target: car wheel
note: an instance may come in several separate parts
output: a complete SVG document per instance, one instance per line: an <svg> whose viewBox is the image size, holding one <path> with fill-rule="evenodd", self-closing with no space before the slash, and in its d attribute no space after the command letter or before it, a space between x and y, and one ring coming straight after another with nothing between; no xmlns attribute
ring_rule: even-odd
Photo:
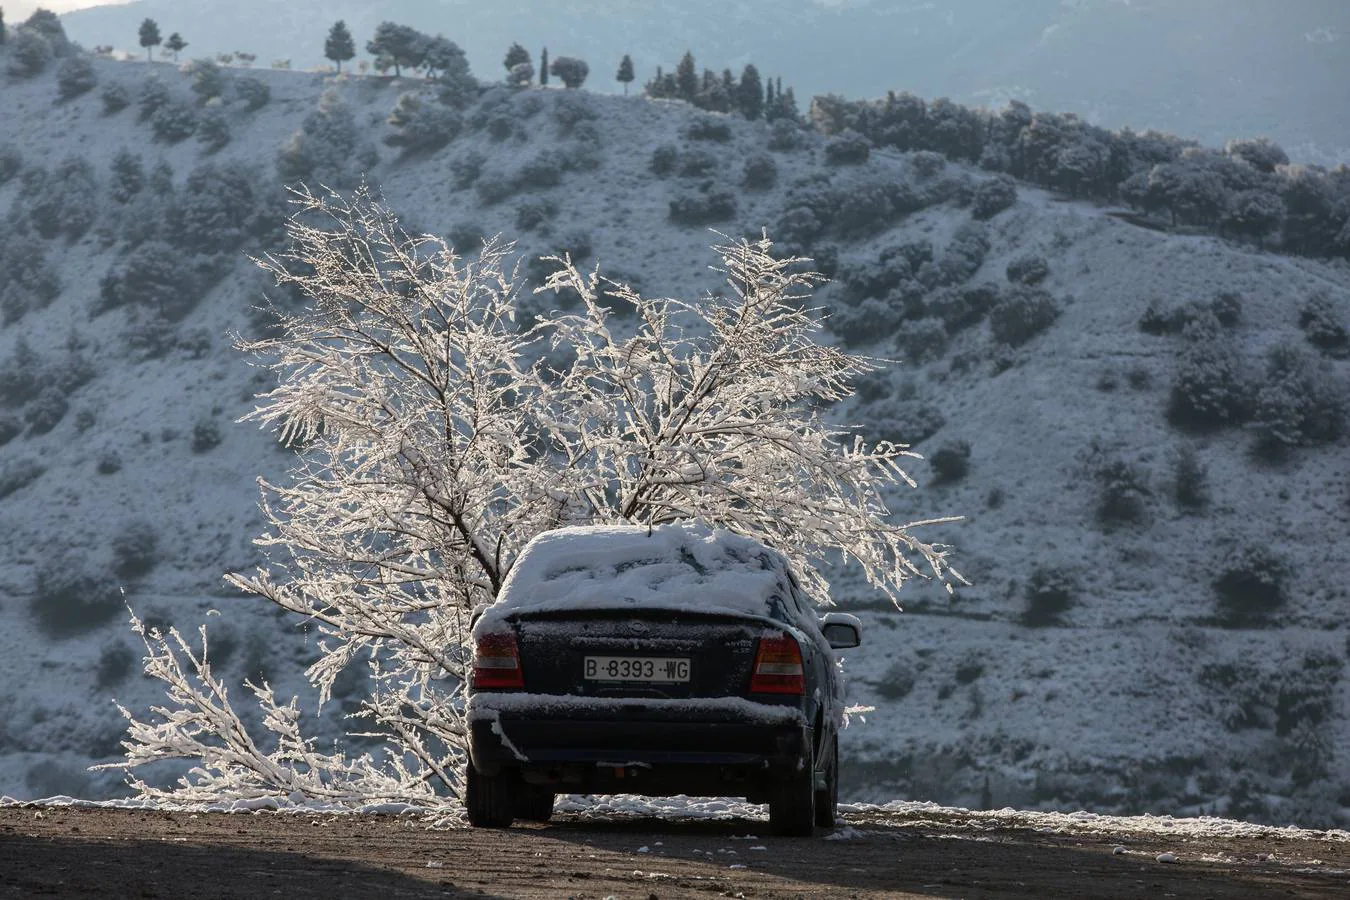
<svg viewBox="0 0 1350 900"><path fill-rule="evenodd" d="M546 788L533 785L520 785L516 799L515 812L515 818L526 821L541 822L548 822L552 817L556 793Z"/></svg>
<svg viewBox="0 0 1350 900"><path fill-rule="evenodd" d="M815 806L814 765L810 753L801 771L780 782L775 782L771 787L769 805L770 831L777 836L812 836L815 822Z"/></svg>
<svg viewBox="0 0 1350 900"><path fill-rule="evenodd" d="M834 828L837 820L839 760L838 745L838 736L834 735L826 775L826 787L817 791L815 795L815 825L824 828Z"/></svg>
<svg viewBox="0 0 1350 900"><path fill-rule="evenodd" d="M492 776L481 775L470 762L466 768L465 804L469 823L475 827L506 828L511 825L515 817L512 774L507 772Z"/></svg>

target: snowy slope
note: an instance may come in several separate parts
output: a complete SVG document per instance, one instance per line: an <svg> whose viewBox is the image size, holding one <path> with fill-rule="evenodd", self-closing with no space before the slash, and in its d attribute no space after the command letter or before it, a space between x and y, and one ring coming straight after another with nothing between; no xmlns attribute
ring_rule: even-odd
<svg viewBox="0 0 1350 900"><path fill-rule="evenodd" d="M1049 289L1065 306L1057 323L996 372L984 327L963 333L942 360L898 365L889 373L889 391L934 402L947 422L920 450L961 438L972 444L971 475L953 485L933 486L926 464L914 466L924 488L897 496L900 516L965 513L969 520L945 531L974 586L952 597L917 588L900 616L840 572L836 600L865 618L865 645L848 658L856 702L878 707L844 733L847 796L1112 812L1219 813L1313 825L1347 822L1350 701L1344 677L1334 681L1323 721L1294 735L1233 724L1233 704L1258 702L1215 684L1216 667L1254 666L1255 687L1274 693L1298 688L1309 659L1333 659L1338 674L1347 656L1345 537L1350 514L1346 443L1302 451L1284 468L1256 467L1241 432L1196 440L1213 495L1207 516L1184 516L1170 500L1168 455L1183 442L1162 415L1178 340L1144 335L1135 325L1151 300L1204 300L1233 289L1246 299L1238 337L1251 358L1275 340L1301 341L1297 308L1312 289L1323 288L1350 318L1350 273L1345 265L1286 258L1207 238L1162 235L1118 221L1099 209L1022 188L1019 203L990 223L991 251L974 281L1001 281L1008 260L1035 251L1050 262ZM110 542L133 519L151 520L161 536L161 562L144 578L124 582L133 608L191 630L201 620L233 632L239 647L222 669L236 684L253 666L268 662L285 692L296 688L298 664L313 656L306 632L222 588L220 574L255 561L256 475L278 476L288 457L254 429L227 424L247 410L259 385L226 333L247 328L259 281L243 260L179 326L207 337L207 349L139 363L124 343L125 310L90 319L89 306L117 253L93 232L78 242L48 244L60 258L64 290L53 304L0 331L0 361L22 335L40 354L56 357L74 329L99 374L72 396L72 411L49 435L23 435L0 448L0 467L26 457L44 462L47 472L0 504L0 796L106 795L115 780L80 768L117 750L112 696L141 711L160 699L159 689L134 675L97 687L103 648L133 637L117 622L72 638L48 638L27 612L37 568L64 547L107 566ZM655 179L647 168L654 145L680 143L693 111L679 103L535 90L510 101L520 136L497 143L473 130L432 156L403 161L386 148L370 176L410 224L441 234L465 223L513 235L517 198L491 206L452 185L452 164L476 149L492 170L508 171L536 155L574 152L553 118L561 102L581 102L594 110L605 161L595 172L571 172L546 193L561 211L552 226L554 238L580 228L591 233L595 261L639 280L644 293L691 295L716 286L706 230L673 226L665 215L680 179ZM198 144L154 145L131 109L105 118L96 91L58 108L51 74L0 90L0 121L28 161L84 154L102 177L122 145L171 162L179 182L201 159ZM380 80L263 70L273 100L257 113L230 112L234 139L217 158L242 160L269 176L276 151L327 86L339 89L375 137L401 88ZM1271 630L1216 628L1211 580L1234 535L1264 541L1292 562L1292 598ZM1150 525L1105 532L1093 525L1094 489L1081 457L1092 440L1151 469ZM774 226L794 177L825 170L815 141L804 150L777 154L778 188L739 196L739 215L718 228L732 235ZM1078 601L1059 628L1019 626L1029 573L1040 564L1064 567L1078 580ZM842 247L842 271L900 242L925 236L941 247L970 212L948 204ZM719 182L736 185L743 157L764 147L765 126L732 118L733 140L715 147ZM95 61L99 79L138 87L151 68L140 62ZM221 446L193 453L192 428L204 419L220 423ZM909 178L909 161L875 153L869 173ZM96 461L107 448L121 454L121 471L100 475ZM1320 760L1320 771L1294 779L1290 759ZM521 251L550 250L551 238L521 234ZM176 69L156 63L159 76L181 88ZM0 186L0 207L11 204L18 186ZM95 416L86 432L76 428L81 409ZM888 340L867 349L893 358Z"/></svg>
<svg viewBox="0 0 1350 900"><path fill-rule="evenodd" d="M781 75L801 99L831 91L850 97L878 97L893 88L970 104L1019 97L1039 109L1075 112L1106 127L1158 128L1218 143L1233 137L1269 135L1284 143L1295 159L1334 160L1350 154L1350 123L1332 111L1346 108L1350 66L1350 7L1339 0L1186 0L945 0L936 4L903 0L744 0L731 4L710 0L658 3L653 0L574 0L541 4L529 1L482 3L472 0L390 0L376 5L349 0L297 0L283 5L257 0L140 0L126 5L83 10L63 17L71 36L89 46L108 43L136 52L136 27L146 15L193 43L191 53L253 52L262 64L284 57L299 67L322 63L322 38L334 19L345 19L362 49L379 21L391 20L450 37L466 49L476 72L496 72L510 43L588 59L593 91L618 91L612 75L623 52L631 54L641 83L661 64L669 72L686 49L713 71L754 62L764 74Z"/></svg>

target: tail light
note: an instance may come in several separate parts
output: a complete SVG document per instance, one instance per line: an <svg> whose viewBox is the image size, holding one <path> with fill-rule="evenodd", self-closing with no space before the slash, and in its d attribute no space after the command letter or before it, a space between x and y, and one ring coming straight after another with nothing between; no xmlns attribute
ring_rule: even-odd
<svg viewBox="0 0 1350 900"><path fill-rule="evenodd" d="M800 695L804 693L804 670L800 648L796 640L784 633L767 635L760 638L749 690L754 693L768 693Z"/></svg>
<svg viewBox="0 0 1350 900"><path fill-rule="evenodd" d="M523 688L524 684L517 642L514 634L510 632L486 634L478 638L475 646L471 686L475 689Z"/></svg>

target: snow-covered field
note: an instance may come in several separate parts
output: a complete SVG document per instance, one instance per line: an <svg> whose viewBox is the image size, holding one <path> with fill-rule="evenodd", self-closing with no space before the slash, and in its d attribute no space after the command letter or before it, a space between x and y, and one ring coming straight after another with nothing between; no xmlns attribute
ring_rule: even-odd
<svg viewBox="0 0 1350 900"><path fill-rule="evenodd" d="M1310 292L1321 289L1350 321L1350 271L1345 264L1287 258L1208 238L1159 234L1110 218L1104 210L1020 187L1018 204L989 223L990 251L973 281L1003 281L1006 263L1031 251L1045 257L1062 313L1052 328L996 365L985 326L960 333L943 358L889 368L882 398L931 404L946 421L920 451L963 439L971 444L970 474L952 484L934 485L926 463L913 467L922 487L896 497L902 518L964 513L967 521L944 530L973 586L952 596L916 587L901 615L840 571L834 600L865 620L864 646L847 657L854 703L877 707L843 733L845 796L855 800L930 800L971 807L1199 815L1212 814L1324 827L1350 822L1350 697L1345 678L1350 476L1346 442L1300 451L1278 468L1253 462L1240 429L1189 439L1168 426L1164 414L1179 338L1144 335L1135 324L1152 300L1174 305L1236 290L1244 299L1237 339L1254 367L1270 344L1302 341L1297 312ZM135 675L100 674L114 645L136 646L120 620L68 638L43 633L28 608L42 564L65 558L108 569L111 540L135 520L148 521L158 535L157 565L122 585L135 612L191 631L200 620L234 640L235 654L219 666L234 681L266 668L284 695L301 688L298 672L316 653L309 630L225 589L220 574L256 563L257 475L279 476L289 456L254 428L230 424L250 409L260 384L227 335L248 328L261 281L244 259L181 322L179 333L202 338L143 362L127 346L125 309L91 318L90 307L119 248L99 241L98 225L77 242L49 241L64 288L54 303L0 329L0 362L10 359L20 338L55 364L74 333L97 375L70 397L70 413L48 434L19 436L0 448L0 468L35 459L46 471L0 504L0 795L108 797L118 790L116 777L84 768L116 757L121 724L111 698L142 711L161 699L160 687ZM550 251L556 239L584 229L600 266L639 281L642 293L690 295L717 287L707 230L671 225L666 212L683 179L653 177L648 164L658 144L694 145L682 135L694 112L681 104L548 91L522 93L507 105L517 136L499 142L471 129L435 155L402 159L385 146L369 177L411 226L442 234L464 224L513 236L519 195L490 207L453 185L453 164L477 150L488 173L512 171L538 155L578 152L554 120L562 101L593 109L603 163L538 192L557 206L549 230L520 235L522 253ZM52 165L71 153L86 157L102 179L122 146L172 165L178 185L204 159L198 143L155 144L132 108L105 117L97 90L59 106L51 73L0 89L0 123L27 163ZM270 179L276 152L327 87L340 91L375 140L402 87L383 80L255 70L272 90L271 102L256 112L227 108L233 138L214 161L240 161ZM1270 628L1219 628L1211 582L1237 543L1261 542L1290 563L1289 599ZM1094 524L1095 487L1085 456L1092 442L1148 470L1147 524L1107 530ZM738 215L718 229L736 235L774 226L797 177L827 170L814 137L803 150L776 154L777 187L738 194ZM882 248L924 237L941 249L970 212L949 203L913 215L889 229L841 244L840 275L875 258ZM1025 586L1036 567L1062 568L1077 585L1060 627L1024 628ZM1172 453L1190 443L1208 471L1210 503L1204 515L1184 514L1172 500ZM768 140L764 125L731 118L732 141L707 146L716 164L708 177L735 188L745 158ZM134 95L151 66L95 60L100 83L124 82ZM865 174L914 179L908 159L874 153ZM220 445L194 453L193 428L207 420L219 425ZM186 97L186 81L171 65L152 68ZM843 422L881 413L877 404L839 410ZM18 183L0 184L0 208L13 203ZM98 471L109 450L121 457L118 472ZM896 357L888 339L863 350ZM100 193L100 222L111 222L111 203ZM1311 712L1279 711L1300 697ZM1325 362L1344 381L1346 361Z"/></svg>

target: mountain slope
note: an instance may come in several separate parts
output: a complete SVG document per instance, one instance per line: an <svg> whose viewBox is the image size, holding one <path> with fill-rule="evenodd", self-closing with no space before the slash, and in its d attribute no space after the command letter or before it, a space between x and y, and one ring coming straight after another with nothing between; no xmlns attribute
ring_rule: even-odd
<svg viewBox="0 0 1350 900"><path fill-rule="evenodd" d="M1272 136L1300 160L1327 161L1350 158L1350 123L1334 112L1350 103L1350 8L1336 0L1233 4L1227 0L1033 0L1012 4L999 0L829 2L749 0L728 4L702 0L667 5L644 0L548 3L400 0L379 4L301 0L282 5L252 0L140 0L126 5L81 10L62 17L71 36L88 46L110 44L136 53L136 27L146 15L159 21L165 34L179 30L191 43L188 56L243 50L257 54L261 63L290 58L298 68L320 64L324 33L335 19L346 19L361 51L380 20L391 20L447 36L465 48L478 77L496 78L507 46L517 40L537 55L540 47L590 61L592 90L618 91L612 77L622 53L632 54L641 84L662 64L669 72L686 49L714 71L754 62L763 74L781 75L804 102L816 93L834 92L850 97L878 97L890 89L991 105L1015 96L1043 110L1075 112L1106 127L1156 128L1219 144L1232 137Z"/></svg>
<svg viewBox="0 0 1350 900"><path fill-rule="evenodd" d="M1015 351L999 346L986 322L899 351L892 328L857 346L880 357L900 357L839 420L916 442L924 454L967 441L970 472L940 485L928 462L913 465L923 489L897 494L898 515L967 514L967 522L942 530L974 586L952 597L916 586L900 616L841 570L834 599L865 617L868 642L847 660L856 702L878 708L844 733L850 796L1109 811L1208 812L1317 825L1350 820L1342 754L1350 744L1344 540L1350 517L1344 438L1270 467L1255 460L1241 428L1190 437L1168 426L1165 411L1184 338L1143 333L1137 324L1151 304L1207 303L1225 291L1241 294L1241 318L1228 333L1253 371L1273 343L1306 346L1297 321L1304 300L1321 290L1343 321L1350 320L1350 274L1346 265L1270 255L1245 246L1136 228L1101 209L1021 187L1017 204L978 227L959 197L987 173L879 151L863 166L827 166L819 137L794 150L768 151L769 128L732 117L726 144L690 139L696 111L678 103L539 89L489 94L467 117L466 131L437 153L402 157L383 147L368 173L409 225L439 234L515 234L531 256L585 236L593 261L651 293L687 296L718 287L706 230L670 222L670 200L696 194L702 181L734 193L737 213L715 226L731 235L775 228L790 197L822 178L832 184L906 183L939 199L892 226L838 238L838 278L817 299L842 317L850 278L875 266L882 251L928 241L939 258L972 229L988 242L967 285L991 283L1008 294L1007 265L1030 253L1044 258L1059 318ZM254 429L231 424L264 388L227 336L261 326L251 312L263 285L237 253L224 276L181 320L152 335L129 306L98 313L102 279L129 256L119 231L134 223L108 195L109 163L123 146L171 165L179 197L199 165L238 163L275 188L275 154L328 88L344 96L363 138L379 139L400 90L418 82L260 70L272 100L254 112L228 93L223 109L234 139L209 161L196 141L154 144L132 108L104 116L98 90L60 105L51 74L0 91L0 118L30 168L81 154L96 172L96 225L79 239L40 242L63 280L59 297L0 330L0 369L10 372L21 337L54 370L76 346L95 376L68 394L69 411L45 434L31 428L0 446L0 472L43 471L0 499L0 676L12 689L0 703L0 795L107 794L116 780L80 771L90 760L115 758L118 729L111 696L140 711L161 700L160 688L115 666L131 636L114 620L68 636L42 629L43 578L58 563L100 574L126 560L116 540L144 522L158 537L150 570L115 575L136 612L190 631L203 620L232 652L218 666L238 695L240 679L266 669L283 692L299 689L298 666L313 658L312 634L221 588L220 573L258 563L255 476L279 477L291 457ZM1212 583L1253 543L1287 561L1286 602L1266 627L1227 627ZM1102 473L1116 458L1135 470L1140 521L1101 521ZM94 60L98 79L137 92L153 71L176 96L188 97L187 77L171 66ZM1209 505L1191 512L1175 502L1173 453L1187 445L1208 470ZM777 185L761 191L740 190L744 161L762 153L775 161ZM521 186L514 178L533 160L569 160L556 185ZM703 174L653 176L653 148L669 144ZM1062 582L1069 603L1041 627L1027 626L1027 615ZM0 186L0 204L15 210L23 176ZM1348 363L1328 358L1317 369L1344 382ZM474 186L456 187L475 154L482 170ZM331 717L313 723L324 736L336 735ZM360 696L354 681L337 704Z"/></svg>

